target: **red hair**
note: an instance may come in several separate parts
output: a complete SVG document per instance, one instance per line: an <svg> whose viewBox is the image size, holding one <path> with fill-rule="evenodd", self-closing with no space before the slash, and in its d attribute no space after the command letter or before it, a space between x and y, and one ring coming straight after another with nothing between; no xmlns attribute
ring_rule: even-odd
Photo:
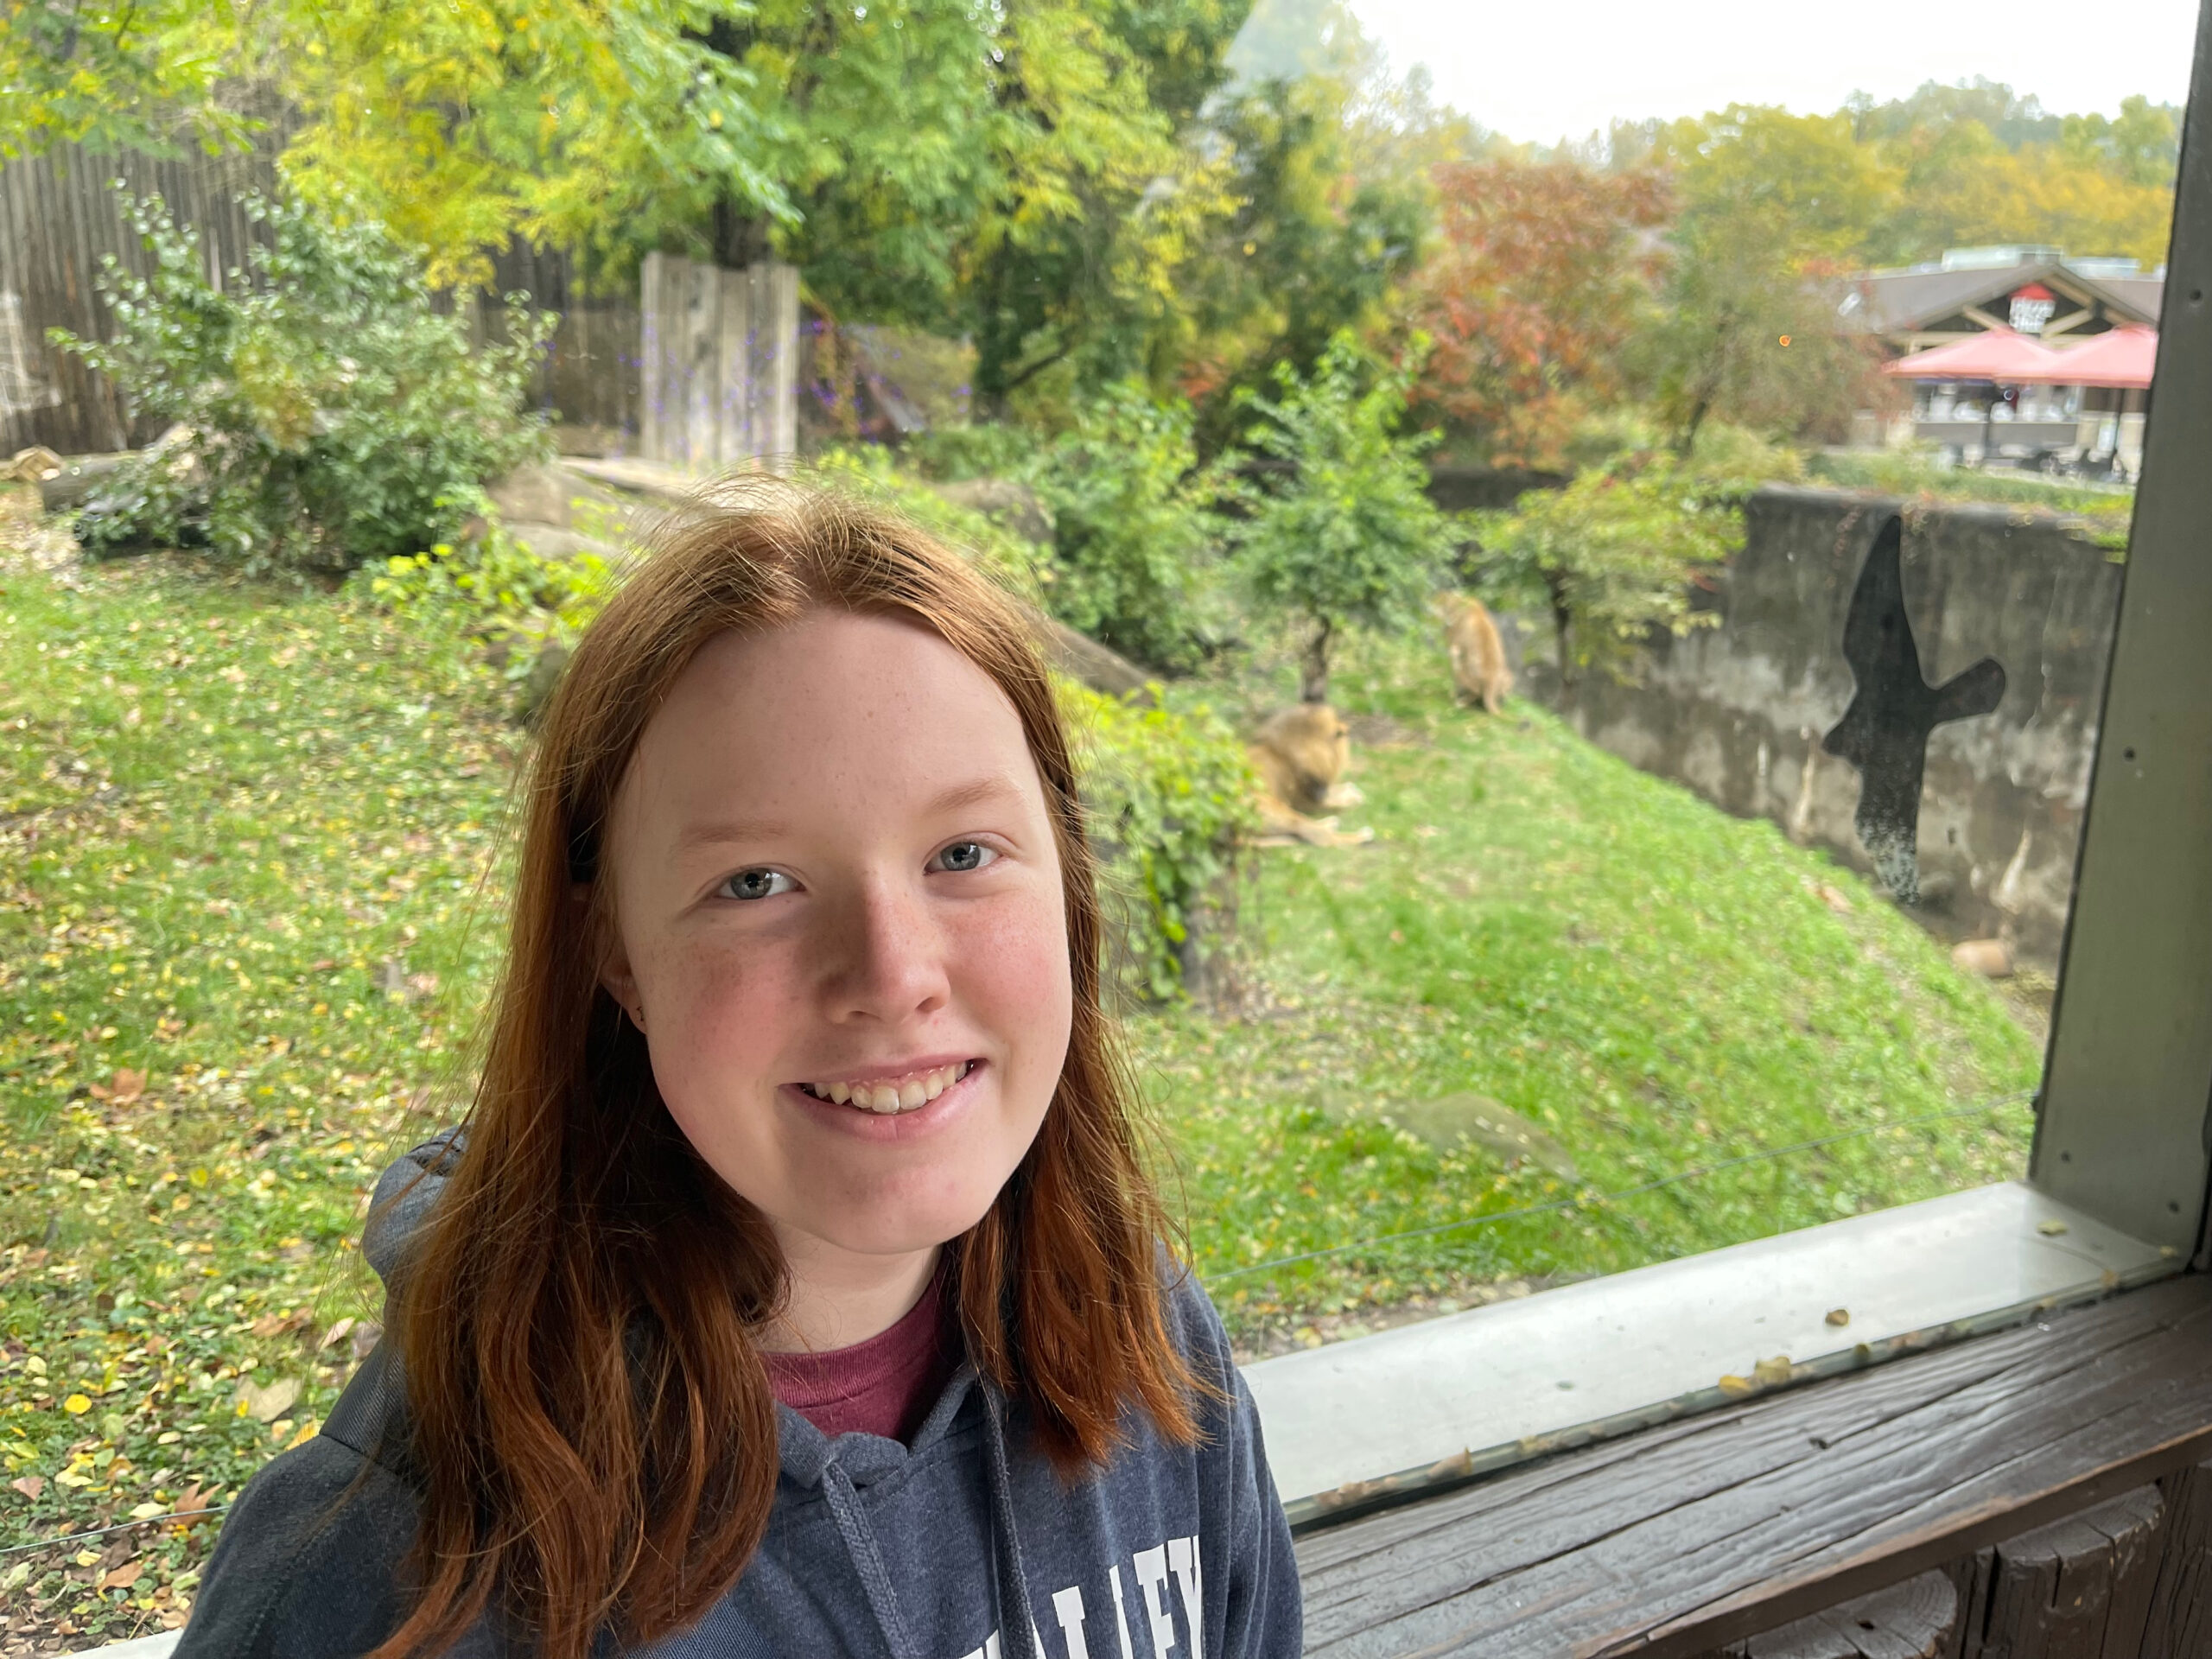
<svg viewBox="0 0 2212 1659"><path fill-rule="evenodd" d="M601 1627L643 1644L700 1618L741 1575L768 1523L778 1471L776 1406L752 1332L780 1306L785 1269L766 1220L698 1158L658 1097L644 1041L599 982L608 918L600 863L613 798L647 722L700 647L721 632L773 630L823 607L899 617L930 629L991 677L1018 711L1052 817L1064 880L1075 1017L1065 1064L1038 1137L982 1221L948 1247L959 1325L977 1370L1021 1408L1043 1452L1070 1473L1109 1457L1132 1405L1173 1443L1193 1442L1198 1382L1166 1333L1158 1250L1166 1220L1140 1156L1128 1082L1102 1003L1102 917L1067 738L1021 609L963 560L888 515L791 486L750 480L702 499L586 631L546 713L529 784L509 946L462 1155L409 1261L392 1318L424 1494L409 1575L420 1598L373 1659L442 1652L494 1604L547 1659L583 1659Z"/></svg>

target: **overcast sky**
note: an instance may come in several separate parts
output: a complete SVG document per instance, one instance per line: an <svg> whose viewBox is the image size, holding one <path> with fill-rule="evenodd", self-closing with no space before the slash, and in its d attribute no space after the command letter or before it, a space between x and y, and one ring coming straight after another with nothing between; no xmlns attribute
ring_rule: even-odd
<svg viewBox="0 0 2212 1659"><path fill-rule="evenodd" d="M1905 94L1929 79L1948 82L1983 76L2039 97L2047 111L2113 111L2133 92L2179 105L2186 99L2196 0L2126 0L2085 6L2077 0L2010 0L1967 5L1958 0L1351 0L1363 29L1388 49L1394 71L1427 64L1440 100L1516 141L1546 143L1584 137L1612 119L1696 114L1735 101L1783 105L1798 112L1833 111L1855 89L1885 99Z"/></svg>

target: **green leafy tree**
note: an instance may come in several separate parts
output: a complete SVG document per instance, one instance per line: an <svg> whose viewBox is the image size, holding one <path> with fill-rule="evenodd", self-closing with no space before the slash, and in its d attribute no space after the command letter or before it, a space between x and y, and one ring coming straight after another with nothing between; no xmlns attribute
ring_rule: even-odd
<svg viewBox="0 0 2212 1659"><path fill-rule="evenodd" d="M1419 260L1432 217L1430 192L1423 177L1395 171L1363 177L1349 165L1356 88L1327 74L1262 82L1224 104L1210 119L1230 162L1235 211L1209 226L1204 252L1192 264L1175 350L1178 388L1198 407L1201 451L1214 453L1233 440L1240 418L1240 397L1268 386L1281 365L1307 373L1341 331L1370 338L1389 331L1389 299Z"/></svg>
<svg viewBox="0 0 2212 1659"><path fill-rule="evenodd" d="M55 143L74 142L101 149L130 148L168 153L185 137L210 148L243 142L253 124L216 99L225 8L198 0L10 0L0 12L0 162L41 153Z"/></svg>
<svg viewBox="0 0 2212 1659"><path fill-rule="evenodd" d="M484 482L550 449L540 419L523 413L524 392L550 321L511 304L505 343L472 353L462 319L434 313L423 265L371 219L336 227L307 204L247 199L246 209L269 232L252 245L251 270L213 284L197 243L156 206L126 199L126 208L153 261L149 276L126 276L111 256L101 283L116 320L114 338L97 345L57 332L55 340L116 380L135 413L175 424L181 433L128 463L89 507L79 535L96 545L202 541L219 557L253 573L279 569L337 569L446 542L481 505Z"/></svg>
<svg viewBox="0 0 2212 1659"><path fill-rule="evenodd" d="M476 0L464 7L407 0L273 0L238 44L243 57L263 65L307 118L283 157L292 187L325 213L374 219L425 256L434 284L480 282L489 276L488 254L515 237L597 252L620 264L708 217L715 203L737 195L766 213L793 215L787 180L763 162L791 149L788 113L751 70L707 44L717 22L749 13L742 0Z"/></svg>
<svg viewBox="0 0 2212 1659"><path fill-rule="evenodd" d="M1428 499L1422 454L1433 438L1402 436L1397 429L1425 343L1419 341L1405 366L1388 368L1369 358L1348 333L1327 345L1309 378L1286 363L1276 369L1277 397L1247 396L1244 404L1262 417L1245 435L1250 451L1274 467L1267 484L1243 491L1248 517L1236 530L1243 575L1259 606L1293 620L1304 629L1300 696L1308 702L1325 700L1332 645L1351 627L1393 630L1412 625L1435 585L1451 541L1447 521Z"/></svg>
<svg viewBox="0 0 2212 1659"><path fill-rule="evenodd" d="M1874 362L1870 341L1847 328L1835 312L1831 280L1853 264L1892 182L1876 156L1856 143L1847 116L1796 118L1779 109L1733 107L1718 115L1678 124L1663 138L1660 154L1674 165L1680 211L1671 232L1661 321L1642 342L1646 371L1680 454L1690 453L1707 419L1716 418L1781 435L1815 434L1841 425L1868 397Z"/></svg>
<svg viewBox="0 0 2212 1659"><path fill-rule="evenodd" d="M1541 608L1553 620L1557 663L1563 682L1572 686L1592 669L1622 679L1632 677L1638 648L1656 631L1681 637L1718 619L1693 603L1713 570L1743 545L1742 502L1758 483L1799 474L1797 458L1738 429L1713 426L1692 461L1649 449L1625 452L1581 472L1562 490L1525 492L1511 510L1476 515L1476 549L1465 563L1475 584L1503 609Z"/></svg>
<svg viewBox="0 0 2212 1659"><path fill-rule="evenodd" d="M1217 481L1198 464L1188 406L1156 404L1140 385L1126 384L1110 388L1042 454L1028 475L1054 514L1057 570L1047 596L1053 613L1070 626L1154 668L1172 673L1193 666L1212 641L1210 599L1217 523L1210 510L1219 490Z"/></svg>

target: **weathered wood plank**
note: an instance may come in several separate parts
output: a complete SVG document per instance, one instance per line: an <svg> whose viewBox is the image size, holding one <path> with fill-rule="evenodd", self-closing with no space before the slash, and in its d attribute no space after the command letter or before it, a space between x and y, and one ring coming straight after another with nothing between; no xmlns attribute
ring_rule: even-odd
<svg viewBox="0 0 2212 1659"><path fill-rule="evenodd" d="M1513 1474L1449 1497L1308 1535L1297 1548L1306 1592L1308 1651L1350 1658L1414 1653L1514 1656L1539 1652L1669 1656L1706 1650L1866 1592L2139 1485L2212 1446L2212 1286L2177 1280L2031 1326L1688 1422Z"/></svg>
<svg viewBox="0 0 2212 1659"><path fill-rule="evenodd" d="M2166 1540L2158 1578L2150 1599L2150 1615L2141 1646L2141 1659L2202 1659L2212 1653L2212 1464L2198 1463L2175 1472L2160 1484L2167 1511Z"/></svg>
<svg viewBox="0 0 2212 1659"><path fill-rule="evenodd" d="M1932 1572L1731 1646L1715 1659L1955 1659L1960 1607L1958 1593L1949 1576Z"/></svg>
<svg viewBox="0 0 2212 1659"><path fill-rule="evenodd" d="M2157 1487L2145 1486L2105 1503L2017 1536L1998 1546L1985 1636L1980 1649L1967 1659L2139 1659L2160 1561L2165 1509Z"/></svg>

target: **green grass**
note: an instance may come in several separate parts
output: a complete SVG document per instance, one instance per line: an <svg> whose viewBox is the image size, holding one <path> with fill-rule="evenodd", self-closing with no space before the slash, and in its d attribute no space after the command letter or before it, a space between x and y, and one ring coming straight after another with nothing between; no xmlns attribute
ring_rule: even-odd
<svg viewBox="0 0 2212 1659"><path fill-rule="evenodd" d="M0 565L0 1548L227 1497L276 1449L311 1432L343 1380L373 1305L349 1254L368 1185L397 1143L450 1111L499 938L499 824L521 740L502 717L507 690L438 624L408 631L350 596L240 587L149 560L61 578ZM1200 1268L1246 1339L1421 1294L1605 1270L2015 1173L2027 1141L2024 1109L1862 1137L1606 1204L1227 1278L1287 1255L1630 1185L1723 1158L2024 1088L2037 1057L1994 997L1847 873L1606 757L1525 703L1497 721L1450 705L1440 653L1415 643L1348 662L1338 701L1395 718L1409 741L1362 755L1372 847L1260 853L1245 911L1255 936L1248 1018L1179 1010L1136 1019L1130 1033L1178 1165ZM0 1598L55 1634L115 1638L178 1619L214 1529L178 1522L0 1560ZM1466 1147L1440 1154L1394 1127L1393 1106L1461 1089L1485 1093L1556 1134L1580 1164L1580 1185ZM261 1422L243 1385L297 1385L290 1405ZM1215 698L1262 696L1250 683L1198 689ZM136 1581L99 1592L97 1580L136 1561ZM1850 895L1841 915L1813 890L1825 883Z"/></svg>
<svg viewBox="0 0 2212 1659"><path fill-rule="evenodd" d="M419 1091L452 1078L454 1029L470 1015L490 963L476 910L517 744L448 642L403 638L374 611L318 594L279 594L193 578L150 563L90 571L79 590L19 569L0 575L0 1547L106 1524L188 1495L219 1504L277 1447L311 1431L354 1357L345 1338L319 1346L339 1317L372 1313L345 1268L365 1189ZM58 1555L0 1557L0 1600L113 1637L175 1618L213 1529L204 1524L120 1535L141 1570L130 1588L92 1593L108 1538ZM243 1384L297 1384L296 1402L266 1424L238 1401Z"/></svg>
<svg viewBox="0 0 2212 1659"><path fill-rule="evenodd" d="M1526 702L1497 720L1452 706L1441 652L1416 645L1371 652L1338 677L1337 702L1392 716L1404 740L1357 760L1369 805L1346 817L1379 832L1370 847L1263 851L1250 899L1267 941L1258 972L1281 1006L1243 1024L1174 1015L1138 1027L1188 1181L1199 1263L1231 1324L1248 1333L1415 1295L1448 1295L1500 1277L1549 1279L1612 1270L2018 1174L2032 1126L2024 1104L1911 1128L1877 1128L2031 1088L2040 1053L1989 987L1954 969L1944 951L1866 882L1760 822L1738 821L1605 753ZM1552 1133L1573 1154L1579 1184L1466 1145L1440 1153L1395 1127L1393 1109L1460 1090L1485 1095ZM1698 1166L1859 1128L1873 1133L1683 1182L1635 1198L1366 1249L1275 1271L1259 1264L1379 1236L1637 1185Z"/></svg>

